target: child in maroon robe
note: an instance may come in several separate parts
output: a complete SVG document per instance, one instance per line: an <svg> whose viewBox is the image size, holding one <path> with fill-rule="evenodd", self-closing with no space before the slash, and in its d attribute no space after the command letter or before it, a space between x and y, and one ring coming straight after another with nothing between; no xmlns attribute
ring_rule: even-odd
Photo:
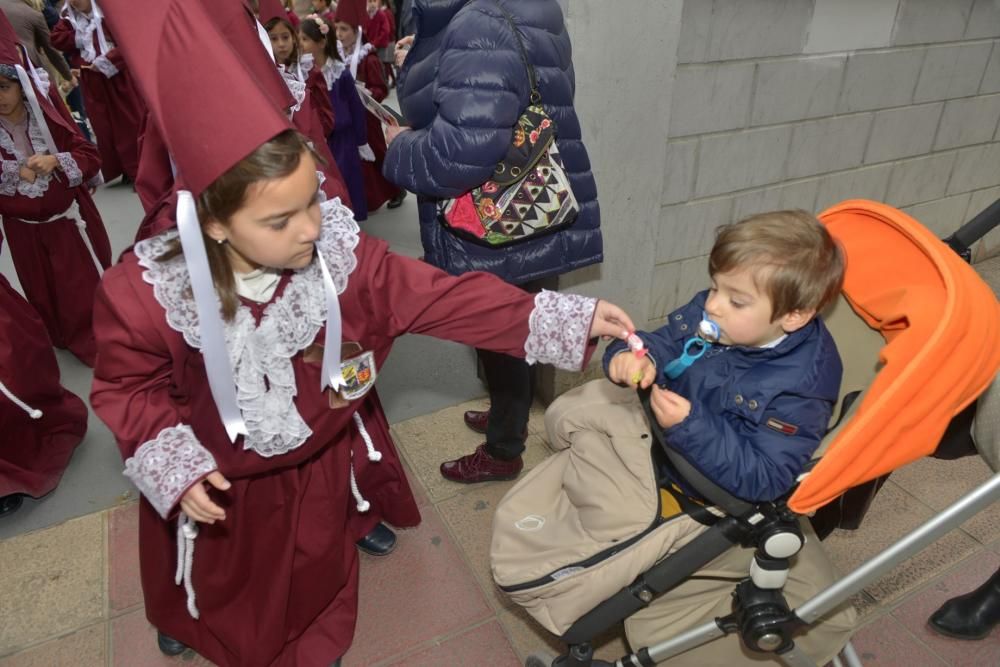
<svg viewBox="0 0 1000 667"><path fill-rule="evenodd" d="M95 134L101 157L103 178L107 183L124 174L130 181L135 182L139 162L138 141L145 111L141 99L136 93L129 73L109 33L103 24L103 15L95 0L67 0L59 22L52 28L51 39L53 46L68 54L71 67L79 72L79 78L86 110Z"/></svg>
<svg viewBox="0 0 1000 667"><path fill-rule="evenodd" d="M61 386L58 365L43 324L34 310L10 285L4 276L0 275L0 432L3 436L0 440L0 516L16 511L22 504L24 494L39 499L56 487L76 447L82 440L87 429L88 410L82 400Z"/></svg>
<svg viewBox="0 0 1000 667"><path fill-rule="evenodd" d="M365 40L368 27L368 18L365 0L343 0L337 5L335 26L341 60L348 66L356 82L365 87L373 98L380 102L388 96L388 89L382 66L374 46ZM370 112L366 117L368 143L374 154L376 160L362 163L362 171L364 175L368 210L371 214L388 201L388 208L398 208L407 193L386 180L382 174L382 168L387 148L381 122Z"/></svg>
<svg viewBox="0 0 1000 667"><path fill-rule="evenodd" d="M24 70L14 42L0 27L0 159L3 163L0 178L0 214L11 251L13 262L26 297L39 314L55 346L68 348L86 365L93 366L95 351L91 322L93 297L101 270L111 264L110 244L99 214L85 184L99 173L100 161L95 147L84 139L76 125L55 110Z"/></svg>
<svg viewBox="0 0 1000 667"><path fill-rule="evenodd" d="M140 563L146 613L166 654L177 654L187 645L219 665L288 667L337 664L352 640L357 610L358 558L355 547L386 521L398 526L414 526L420 519L373 385L396 336L416 331L578 369L590 352L589 338L633 328L626 315L610 304L574 295L528 295L483 273L452 277L428 265L389 252L385 243L361 234L348 209L335 200L322 202L313 154L282 113L272 106L207 18L204 3L170 0L139 6L132 0L105 0L129 27L121 42L186 189L178 193L178 228L141 242L105 275L94 310L99 352L91 400L96 411L110 427L126 460L126 473L140 489ZM207 56L216 66L194 80L186 74ZM185 97L168 93L187 84Z"/></svg>

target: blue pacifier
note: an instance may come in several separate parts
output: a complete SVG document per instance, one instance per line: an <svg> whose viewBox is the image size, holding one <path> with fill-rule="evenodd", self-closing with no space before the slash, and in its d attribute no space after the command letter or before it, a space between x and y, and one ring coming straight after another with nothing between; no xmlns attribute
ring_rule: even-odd
<svg viewBox="0 0 1000 667"><path fill-rule="evenodd" d="M685 342L682 354L667 364L664 372L666 377L671 380L678 378L696 361L702 357L721 337L721 331L718 325L708 318L707 314L703 312L703 318L698 326L697 334Z"/></svg>

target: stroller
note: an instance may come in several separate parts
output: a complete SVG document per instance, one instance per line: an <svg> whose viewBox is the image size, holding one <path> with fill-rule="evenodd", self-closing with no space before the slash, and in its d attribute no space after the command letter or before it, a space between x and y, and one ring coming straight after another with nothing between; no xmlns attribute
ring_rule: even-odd
<svg viewBox="0 0 1000 667"><path fill-rule="evenodd" d="M494 520L491 560L495 583L535 619L569 646L565 655L530 655L526 667L611 667L611 663L595 659L591 641L624 620L630 644L645 647L614 662L617 667L650 667L676 656L678 665L727 665L777 661L789 665L860 663L849 641L855 620L849 597L1000 497L1000 473L851 574L837 580L805 517L850 489L932 453L950 421L990 385L1000 365L1000 307L992 291L959 255L1000 221L999 201L943 243L902 211L874 202L854 199L832 207L818 217L846 251L847 268L842 296L823 317L841 352L845 371L834 424L795 487L778 501L749 504L712 483L647 426L652 419L646 395L599 381L573 390L575 409L586 413L588 401L620 406L624 433L630 434L629 418L637 422L628 438L598 434L591 443L559 431L565 413L557 399L545 416L551 442L564 448L525 475L500 501ZM658 487L654 469L661 456L708 504L674 503ZM675 522L683 514L699 521Z"/></svg>

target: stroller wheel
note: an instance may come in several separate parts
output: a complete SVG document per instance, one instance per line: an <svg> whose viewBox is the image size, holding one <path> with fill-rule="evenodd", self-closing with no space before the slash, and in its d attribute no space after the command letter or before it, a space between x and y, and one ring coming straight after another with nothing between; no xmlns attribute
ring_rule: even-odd
<svg viewBox="0 0 1000 667"><path fill-rule="evenodd" d="M552 667L556 659L556 656L548 652L538 652L528 656L525 662L525 667Z"/></svg>

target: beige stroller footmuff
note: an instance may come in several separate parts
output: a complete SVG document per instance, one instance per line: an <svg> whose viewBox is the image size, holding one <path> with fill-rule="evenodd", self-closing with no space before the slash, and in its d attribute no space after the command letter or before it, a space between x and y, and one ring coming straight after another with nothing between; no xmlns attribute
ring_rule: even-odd
<svg viewBox="0 0 1000 667"><path fill-rule="evenodd" d="M494 581L548 631L560 636L580 617L633 581L636 577L698 536L707 527L681 511L670 494L661 494L654 474L649 427L635 391L598 379L563 395L545 412L549 441L558 451L521 479L500 501L494 519L491 559ZM726 614L734 582L746 577L753 551L735 548L709 565L704 575L723 578L693 584L691 579L634 617L626 627L634 646L652 637L662 609L666 626L658 628L675 635L680 617L691 617L691 627L711 613ZM804 550L793 562L788 585L792 604L821 590L834 580L832 569L813 535ZM829 655L835 654L843 645L853 624L853 609L836 624L846 632L829 638ZM802 636L804 650L811 655L826 655L825 648L810 645L808 634ZM675 602L680 599L688 612L678 612ZM725 644L731 665L735 649Z"/></svg>

